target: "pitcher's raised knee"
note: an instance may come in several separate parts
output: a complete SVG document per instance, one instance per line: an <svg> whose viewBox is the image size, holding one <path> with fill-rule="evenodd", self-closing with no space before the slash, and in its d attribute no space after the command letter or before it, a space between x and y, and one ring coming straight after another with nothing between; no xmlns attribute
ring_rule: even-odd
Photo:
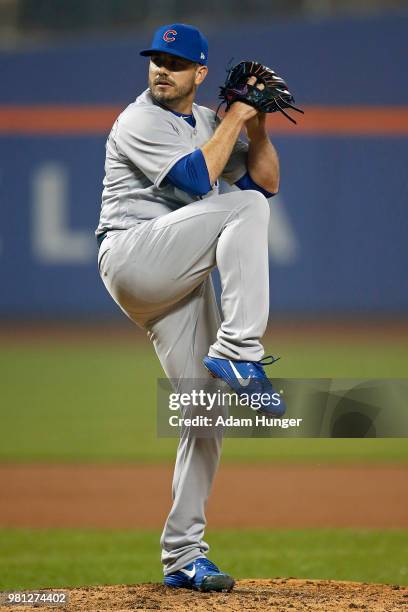
<svg viewBox="0 0 408 612"><path fill-rule="evenodd" d="M268 222L270 213L269 203L265 196L259 192L255 190L246 190L242 192L242 199L243 201L242 205L252 216L256 216L262 218L266 222Z"/></svg>

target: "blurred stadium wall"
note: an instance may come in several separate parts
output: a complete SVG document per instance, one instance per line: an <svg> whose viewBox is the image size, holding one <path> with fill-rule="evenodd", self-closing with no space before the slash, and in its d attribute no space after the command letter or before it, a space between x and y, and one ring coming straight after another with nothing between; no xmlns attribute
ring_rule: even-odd
<svg viewBox="0 0 408 612"><path fill-rule="evenodd" d="M111 2L98 2L98 10L89 2L0 2L2 49L0 53L0 196L1 200L0 253L3 277L0 298L0 316L7 318L121 316L103 287L97 272L94 232L98 220L103 172L105 140L116 115L145 88L147 64L137 51L147 44L155 26L178 19L202 26L210 42L209 76L199 95L199 102L216 107L219 84L224 80L227 61L253 58L272 66L287 79L299 105L307 112L297 127L273 115L269 120L269 129L282 159L281 194L271 200L270 250L271 260L271 311L288 315L351 314L387 315L408 313L407 261L408 193L408 83L406 77L406 47L408 15L397 1L386 4L399 10L384 13L381 2L355 2L359 15L350 15L351 2L272 2L276 10L263 13L265 2L223 3L242 14L240 24L229 23L221 13L194 14L183 11L184 2L119 2L120 10L113 14ZM125 5L134 11L126 29Z"/></svg>

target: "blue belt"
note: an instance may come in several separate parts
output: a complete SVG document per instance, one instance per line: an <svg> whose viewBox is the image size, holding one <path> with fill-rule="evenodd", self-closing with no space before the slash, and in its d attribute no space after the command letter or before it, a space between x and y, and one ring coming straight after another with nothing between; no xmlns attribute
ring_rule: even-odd
<svg viewBox="0 0 408 612"><path fill-rule="evenodd" d="M96 238L99 249L104 239L106 238L107 234L108 231L106 231L101 234L99 234Z"/></svg>

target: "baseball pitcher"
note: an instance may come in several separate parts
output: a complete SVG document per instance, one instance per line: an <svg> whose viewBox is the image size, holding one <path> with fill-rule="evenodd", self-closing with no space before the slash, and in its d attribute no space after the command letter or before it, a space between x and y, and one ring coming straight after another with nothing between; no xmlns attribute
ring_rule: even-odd
<svg viewBox="0 0 408 612"><path fill-rule="evenodd" d="M148 88L118 116L107 139L104 186L100 219L96 234L99 247L98 264L101 277L110 295L129 318L146 331L167 376L182 383L183 379L201 379L211 376L222 379L237 393L264 393L272 399L261 409L267 415L281 415L285 409L283 401L276 403L276 393L262 367L273 362L274 358L265 358L261 340L267 324L269 309L268 241L269 197L277 193L279 186L279 160L265 128L265 113L295 108L285 82L271 70L255 62L242 62L230 71L219 96L226 105L225 116L221 121L214 111L194 103L196 92L207 76L208 45L204 36L194 27L179 23L160 27L154 35L151 47L140 52L149 58ZM173 481L173 503L161 537L164 583L170 587L220 591L232 589L235 581L207 558L208 546L204 540L205 506L220 458L222 437L198 438L183 428L179 443ZM211 279L211 271L218 266L222 288L220 318ZM238 186L240 190L219 194L219 179ZM245 129L248 143L239 138Z"/></svg>

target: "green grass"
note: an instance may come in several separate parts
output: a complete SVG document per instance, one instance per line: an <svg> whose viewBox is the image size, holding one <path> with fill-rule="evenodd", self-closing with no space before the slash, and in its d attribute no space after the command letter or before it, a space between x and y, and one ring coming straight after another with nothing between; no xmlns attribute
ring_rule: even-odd
<svg viewBox="0 0 408 612"><path fill-rule="evenodd" d="M306 578L349 580L384 583L408 584L408 561L404 552L408 547L408 531L332 530L269 530L209 531L208 538L211 548L211 558L237 578L299 577ZM159 532L92 530L10 530L0 530L0 590L64 587L104 584L125 584L162 581L159 553Z"/></svg>
<svg viewBox="0 0 408 612"><path fill-rule="evenodd" d="M112 462L128 461L151 462L173 461L177 443L176 439L158 439L156 433L156 380L164 375L151 346L146 343L112 342L88 344L84 341L64 344L52 343L4 345L0 350L1 392L0 418L1 426L0 461L91 462ZM408 345L400 343L368 344L339 340L320 344L288 342L274 347L275 352L284 356L272 369L275 377L405 377L408 371ZM226 439L224 447L224 461L355 461L406 462L408 458L408 439L327 440L291 439Z"/></svg>

